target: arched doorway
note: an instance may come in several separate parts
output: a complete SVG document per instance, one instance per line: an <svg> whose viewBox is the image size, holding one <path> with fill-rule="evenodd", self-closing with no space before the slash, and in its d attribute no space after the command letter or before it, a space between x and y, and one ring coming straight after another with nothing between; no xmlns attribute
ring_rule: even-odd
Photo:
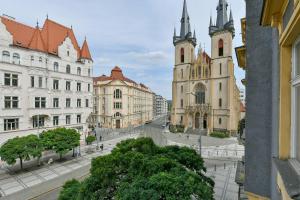
<svg viewBox="0 0 300 200"><path fill-rule="evenodd" d="M195 129L199 129L200 127L200 114L198 111L195 116Z"/></svg>
<svg viewBox="0 0 300 200"><path fill-rule="evenodd" d="M203 118L203 129L207 129L207 124L208 126L207 121L207 114L205 114Z"/></svg>
<svg viewBox="0 0 300 200"><path fill-rule="evenodd" d="M120 120L118 118L116 121L116 128L119 129L120 129Z"/></svg>

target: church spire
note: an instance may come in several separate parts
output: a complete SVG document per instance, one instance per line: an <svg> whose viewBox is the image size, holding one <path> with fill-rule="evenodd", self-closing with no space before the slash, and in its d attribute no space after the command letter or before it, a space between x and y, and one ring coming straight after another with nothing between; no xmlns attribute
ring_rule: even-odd
<svg viewBox="0 0 300 200"><path fill-rule="evenodd" d="M229 20L230 22L234 20L233 19L232 10L230 8L230 15Z"/></svg>
<svg viewBox="0 0 300 200"><path fill-rule="evenodd" d="M185 38L189 33L191 33L190 23L189 21L189 17L187 9L187 5L186 0L184 0L183 10L182 14L181 23L181 29L180 36L181 38Z"/></svg>
<svg viewBox="0 0 300 200"><path fill-rule="evenodd" d="M227 12L228 2L227 4L226 0L219 0L219 3L217 7L217 22L216 26L220 28L224 26L228 21Z"/></svg>

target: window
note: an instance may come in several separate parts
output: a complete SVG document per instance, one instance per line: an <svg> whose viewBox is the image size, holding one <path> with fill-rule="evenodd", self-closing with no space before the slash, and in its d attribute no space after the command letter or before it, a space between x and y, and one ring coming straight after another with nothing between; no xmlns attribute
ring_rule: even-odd
<svg viewBox="0 0 300 200"><path fill-rule="evenodd" d="M181 64L182 63L184 63L184 48L181 48L180 53Z"/></svg>
<svg viewBox="0 0 300 200"><path fill-rule="evenodd" d="M59 98L53 98L53 108L58 108L59 106Z"/></svg>
<svg viewBox="0 0 300 200"><path fill-rule="evenodd" d="M71 89L71 82L70 81L66 81L66 91L70 91Z"/></svg>
<svg viewBox="0 0 300 200"><path fill-rule="evenodd" d="M81 106L81 99L77 99L77 107L80 108Z"/></svg>
<svg viewBox="0 0 300 200"><path fill-rule="evenodd" d="M53 116L53 126L58 126L59 124L59 116Z"/></svg>
<svg viewBox="0 0 300 200"><path fill-rule="evenodd" d="M31 61L34 61L34 56L31 56Z"/></svg>
<svg viewBox="0 0 300 200"><path fill-rule="evenodd" d="M180 104L180 105L182 109L184 105L183 100L182 98Z"/></svg>
<svg viewBox="0 0 300 200"><path fill-rule="evenodd" d="M2 58L3 62L10 62L10 53L7 51L3 51L2 54Z"/></svg>
<svg viewBox="0 0 300 200"><path fill-rule="evenodd" d="M222 74L222 64L220 62L219 67L219 72L221 76Z"/></svg>
<svg viewBox="0 0 300 200"><path fill-rule="evenodd" d="M219 86L219 91L222 91L222 83L220 81Z"/></svg>
<svg viewBox="0 0 300 200"><path fill-rule="evenodd" d="M206 90L204 85L200 84L199 83L196 87L195 96L196 104L205 104L205 90Z"/></svg>
<svg viewBox="0 0 300 200"><path fill-rule="evenodd" d="M39 62L42 62L42 57L39 57ZM57 69L57 71L58 71L58 70Z"/></svg>
<svg viewBox="0 0 300 200"><path fill-rule="evenodd" d="M79 67L77 67L77 75L81 75L81 68Z"/></svg>
<svg viewBox="0 0 300 200"><path fill-rule="evenodd" d="M43 84L42 85L43 80L42 76L41 78L40 76L38 80L39 88L42 88Z"/></svg>
<svg viewBox="0 0 300 200"><path fill-rule="evenodd" d="M81 115L77 115L77 122L78 124L81 123Z"/></svg>
<svg viewBox="0 0 300 200"><path fill-rule="evenodd" d="M222 107L222 100L223 99L219 98L219 107Z"/></svg>
<svg viewBox="0 0 300 200"><path fill-rule="evenodd" d="M86 100L85 104L86 102L86 107L89 107L89 100L87 98Z"/></svg>
<svg viewBox="0 0 300 200"><path fill-rule="evenodd" d="M58 90L59 88L59 80L53 80L53 90Z"/></svg>
<svg viewBox="0 0 300 200"><path fill-rule="evenodd" d="M292 125L291 129L292 133L292 157L296 159L300 162L300 39L298 39L296 43L293 46L293 52L292 79L291 83L292 93L292 118L291 116L292 121Z"/></svg>
<svg viewBox="0 0 300 200"><path fill-rule="evenodd" d="M201 66L198 66L198 76L201 77Z"/></svg>
<svg viewBox="0 0 300 200"><path fill-rule="evenodd" d="M77 83L77 91L81 91L81 83Z"/></svg>
<svg viewBox="0 0 300 200"><path fill-rule="evenodd" d="M181 93L183 93L183 86L181 86Z"/></svg>
<svg viewBox="0 0 300 200"><path fill-rule="evenodd" d="M88 75L90 78L91 74L91 69L88 69Z"/></svg>
<svg viewBox="0 0 300 200"><path fill-rule="evenodd" d="M183 69L181 69L181 77L183 80Z"/></svg>
<svg viewBox="0 0 300 200"><path fill-rule="evenodd" d="M46 98L44 97L35 97L35 108L46 108Z"/></svg>
<svg viewBox="0 0 300 200"><path fill-rule="evenodd" d="M34 81L34 76L29 77L31 78L31 86L33 89L35 84Z"/></svg>
<svg viewBox="0 0 300 200"><path fill-rule="evenodd" d="M205 75L207 79L208 77L208 68L205 69Z"/></svg>
<svg viewBox="0 0 300 200"><path fill-rule="evenodd" d="M114 92L114 98L117 99L121 99L122 97L122 91L120 89L116 89Z"/></svg>
<svg viewBox="0 0 300 200"><path fill-rule="evenodd" d="M70 115L66 115L66 123L67 125L71 124L71 116Z"/></svg>
<svg viewBox="0 0 300 200"><path fill-rule="evenodd" d="M19 108L18 107L19 100L18 97L14 96L6 96L4 97L4 101L5 109Z"/></svg>
<svg viewBox="0 0 300 200"><path fill-rule="evenodd" d="M17 87L18 85L18 75L16 74L5 73L4 76L4 84L7 86L12 86Z"/></svg>
<svg viewBox="0 0 300 200"><path fill-rule="evenodd" d="M67 56L71 55L70 54L68 50L67 52Z"/></svg>
<svg viewBox="0 0 300 200"><path fill-rule="evenodd" d="M88 92L90 92L90 84L88 84Z"/></svg>
<svg viewBox="0 0 300 200"><path fill-rule="evenodd" d="M183 116L180 116L180 124L183 124Z"/></svg>
<svg viewBox="0 0 300 200"><path fill-rule="evenodd" d="M114 102L114 109L122 109L122 103L120 102Z"/></svg>
<svg viewBox="0 0 300 200"><path fill-rule="evenodd" d="M58 62L54 62L54 71L58 72L59 68L59 66Z"/></svg>
<svg viewBox="0 0 300 200"><path fill-rule="evenodd" d="M33 128L42 127L46 126L45 125L45 117L43 116L34 116L33 119Z"/></svg>
<svg viewBox="0 0 300 200"><path fill-rule="evenodd" d="M221 38L218 43L219 55L219 56L223 56L224 52L223 53L224 49L224 42Z"/></svg>
<svg viewBox="0 0 300 200"><path fill-rule="evenodd" d="M13 118L11 119L4 119L4 131L17 130L19 127L19 119L17 118Z"/></svg>
<svg viewBox="0 0 300 200"><path fill-rule="evenodd" d="M66 108L70 108L71 106L71 99L70 98L66 98Z"/></svg>
<svg viewBox="0 0 300 200"><path fill-rule="evenodd" d="M222 118L219 118L219 125L223 124L222 123Z"/></svg>
<svg viewBox="0 0 300 200"><path fill-rule="evenodd" d="M20 64L20 55L17 53L13 53L13 63L16 64Z"/></svg>
<svg viewBox="0 0 300 200"><path fill-rule="evenodd" d="M66 65L66 73L69 74L71 73L71 69L70 65Z"/></svg>

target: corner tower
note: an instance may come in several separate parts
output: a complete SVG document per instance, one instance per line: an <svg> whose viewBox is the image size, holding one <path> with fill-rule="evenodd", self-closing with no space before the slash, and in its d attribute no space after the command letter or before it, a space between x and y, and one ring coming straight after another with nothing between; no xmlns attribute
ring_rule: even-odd
<svg viewBox="0 0 300 200"><path fill-rule="evenodd" d="M190 20L187 8L186 0L184 0L183 7L181 22L180 34L177 37L176 29L174 29L173 43L175 47L175 63L173 71L172 96L172 116L171 118L172 124L183 124L184 120L184 115L186 105L187 107L187 102L185 102L185 96L187 91L189 76L190 69L195 59L196 34L195 31L192 33L190 24Z"/></svg>

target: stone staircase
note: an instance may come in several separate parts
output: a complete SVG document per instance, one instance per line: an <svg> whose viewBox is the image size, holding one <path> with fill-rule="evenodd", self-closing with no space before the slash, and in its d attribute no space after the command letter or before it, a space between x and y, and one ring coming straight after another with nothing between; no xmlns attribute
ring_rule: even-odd
<svg viewBox="0 0 300 200"><path fill-rule="evenodd" d="M207 134L207 130L204 129L204 130L195 129L191 128L187 128L185 132L185 134L190 134L199 135L199 133L200 131L202 136L206 136Z"/></svg>

